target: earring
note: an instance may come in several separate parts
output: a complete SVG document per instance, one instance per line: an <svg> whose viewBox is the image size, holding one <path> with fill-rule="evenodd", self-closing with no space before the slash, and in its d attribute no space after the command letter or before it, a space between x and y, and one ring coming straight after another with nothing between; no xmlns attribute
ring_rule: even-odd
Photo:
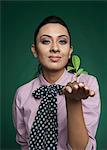
<svg viewBox="0 0 107 150"><path fill-rule="evenodd" d="M35 53L34 52L34 57L37 58L37 54Z"/></svg>

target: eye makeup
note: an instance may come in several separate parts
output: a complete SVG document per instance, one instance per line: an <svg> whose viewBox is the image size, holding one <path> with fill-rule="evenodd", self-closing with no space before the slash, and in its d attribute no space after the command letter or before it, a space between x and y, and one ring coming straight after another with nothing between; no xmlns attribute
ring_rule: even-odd
<svg viewBox="0 0 107 150"><path fill-rule="evenodd" d="M68 41L64 39L61 39L57 42L60 43L62 45L64 45L68 43Z"/></svg>
<svg viewBox="0 0 107 150"><path fill-rule="evenodd" d="M51 41L48 39L42 39L39 41L43 44L44 44L48 45Z"/></svg>
<svg viewBox="0 0 107 150"><path fill-rule="evenodd" d="M53 42L53 37L49 35L42 35L39 40L38 42L42 43L43 44L47 45ZM64 45L68 43L69 41L69 37L65 35L61 35L57 37L57 42L62 45Z"/></svg>

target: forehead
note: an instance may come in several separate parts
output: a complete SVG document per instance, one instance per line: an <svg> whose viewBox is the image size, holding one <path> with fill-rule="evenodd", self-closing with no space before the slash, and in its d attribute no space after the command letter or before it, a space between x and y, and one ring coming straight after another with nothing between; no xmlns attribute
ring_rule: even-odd
<svg viewBox="0 0 107 150"><path fill-rule="evenodd" d="M49 23L45 25L40 28L38 35L38 37L44 35L42 34L47 34L51 36L56 36L65 35L69 36L68 32L66 28L67 27L65 27L62 25L58 23Z"/></svg>

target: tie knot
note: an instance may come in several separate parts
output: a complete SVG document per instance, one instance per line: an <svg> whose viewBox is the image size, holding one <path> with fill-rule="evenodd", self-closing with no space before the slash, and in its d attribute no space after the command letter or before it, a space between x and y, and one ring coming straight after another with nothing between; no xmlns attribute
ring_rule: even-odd
<svg viewBox="0 0 107 150"><path fill-rule="evenodd" d="M49 95L56 96L58 92L59 95L62 95L63 94L62 89L64 86L58 84L54 84L52 85L48 85L50 86L45 85L41 86L41 87L34 91L33 92L32 94L34 97L39 99L42 98L47 95L48 97Z"/></svg>

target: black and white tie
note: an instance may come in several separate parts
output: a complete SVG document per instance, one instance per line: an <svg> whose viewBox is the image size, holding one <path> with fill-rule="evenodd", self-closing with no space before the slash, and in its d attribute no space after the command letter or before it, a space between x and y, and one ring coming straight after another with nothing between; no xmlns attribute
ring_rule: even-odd
<svg viewBox="0 0 107 150"><path fill-rule="evenodd" d="M56 97L58 92L59 95L63 94L62 91L63 86L54 84L49 86L44 85L38 89L36 90L32 93L35 98L37 99L41 99L41 101L38 109L37 114L33 123L31 130L29 142L29 150L57 150L58 134L58 129L57 112L57 99Z"/></svg>

